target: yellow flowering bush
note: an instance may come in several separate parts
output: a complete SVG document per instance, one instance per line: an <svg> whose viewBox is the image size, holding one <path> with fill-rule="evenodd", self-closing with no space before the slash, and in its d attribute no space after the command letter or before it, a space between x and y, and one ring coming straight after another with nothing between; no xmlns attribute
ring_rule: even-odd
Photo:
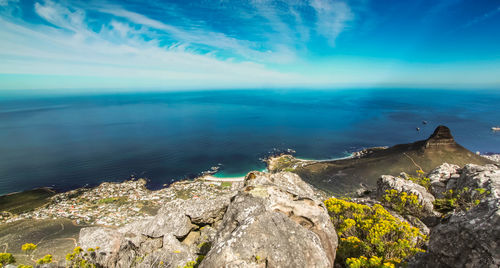
<svg viewBox="0 0 500 268"><path fill-rule="evenodd" d="M424 176L424 171L420 169L416 171L417 175L408 177L408 181L409 180L422 186L429 190L431 183L429 178Z"/></svg>
<svg viewBox="0 0 500 268"><path fill-rule="evenodd" d="M52 257L53 256L49 254L47 255L46 255L42 258L38 259L36 262L36 264L44 264L51 263L53 259Z"/></svg>
<svg viewBox="0 0 500 268"><path fill-rule="evenodd" d="M400 192L394 189L389 190L385 190L386 194L382 198L382 202L388 207L389 207L401 215L413 215L418 217L421 216L423 208L418 199L418 196L414 194L405 192Z"/></svg>
<svg viewBox="0 0 500 268"><path fill-rule="evenodd" d="M23 244L21 248L23 252L29 252L34 251L37 247L38 246L32 243L25 243L27 244Z"/></svg>
<svg viewBox="0 0 500 268"><path fill-rule="evenodd" d="M77 246L77 247L73 249L73 252L66 255L67 267L78 268L93 268L97 267L94 264L90 263L86 260L83 258L89 253L85 253L83 249L81 247ZM86 250L90 253L92 253L99 249L99 247L94 248L89 248Z"/></svg>
<svg viewBox="0 0 500 268"><path fill-rule="evenodd" d="M15 258L14 257L11 253L0 253L0 267L1 267L5 265L10 264L15 262Z"/></svg>
<svg viewBox="0 0 500 268"><path fill-rule="evenodd" d="M343 266L352 267L392 267L418 252L424 252L420 247L426 239L425 235L421 234L418 228L413 227L406 222L402 222L398 219L394 217L385 209L380 205L377 204L372 207L340 199L332 198L324 201L340 239L337 251L336 261Z"/></svg>

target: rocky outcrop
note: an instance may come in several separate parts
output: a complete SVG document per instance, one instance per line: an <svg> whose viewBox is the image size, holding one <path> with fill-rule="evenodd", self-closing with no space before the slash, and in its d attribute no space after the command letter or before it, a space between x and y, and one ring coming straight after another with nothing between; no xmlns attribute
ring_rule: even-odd
<svg viewBox="0 0 500 268"><path fill-rule="evenodd" d="M378 199L382 199L383 195L385 195L387 190L391 190L393 189L399 192L405 192L409 194L413 194L417 196L419 202L422 207L422 211L423 215L418 215L425 217L434 217L440 215L434 211L434 207L433 203L435 199L433 195L428 192L425 187L411 181L398 177L387 175L382 175L379 179L377 183L377 195Z"/></svg>
<svg viewBox="0 0 500 268"><path fill-rule="evenodd" d="M100 247L87 258L93 263L106 267L182 267L190 261L196 261L200 267L258 267L262 266L281 267L333 267L337 243L337 236L323 203L315 198L315 191L298 176L292 173L285 172L273 174L258 172L252 172L246 177L244 186L239 192L218 197L214 199L201 199L175 200L166 204L155 217L135 222L119 228L92 227L82 229L79 242L84 249Z"/></svg>
<svg viewBox="0 0 500 268"><path fill-rule="evenodd" d="M204 254L204 245L208 245L215 235L215 231L223 216L232 195L223 195L210 200L202 199L191 199L187 200L177 199L164 206L155 217L146 220L138 221L117 229L100 227L83 228L80 233L79 243L84 249L91 248L100 248L91 261L105 267L171 267L184 266L187 262L195 260L200 255Z"/></svg>
<svg viewBox="0 0 500 268"><path fill-rule="evenodd" d="M435 130L431 136L425 141L424 146L425 148L434 147L444 146L451 145L455 145L456 143L453 137L449 128L445 126L441 125L435 129Z"/></svg>
<svg viewBox="0 0 500 268"><path fill-rule="evenodd" d="M449 185L455 190L466 187L470 189L483 188L490 193L476 206L467 211L463 211L452 213L450 217L441 222L441 223L431 230L428 252L417 259L411 266L416 267L500 267L500 169L494 165L476 166L478 165L467 165L455 173L456 181L447 180Z"/></svg>
<svg viewBox="0 0 500 268"><path fill-rule="evenodd" d="M215 240L213 248L208 254L200 267L257 267L261 266L280 267L332 267L334 262L337 243L337 236L326 210L322 202L315 200L313 190L295 174L289 173L270 174L258 172L248 174L245 188L234 198L229 206Z"/></svg>
<svg viewBox="0 0 500 268"><path fill-rule="evenodd" d="M489 155L480 155L483 157L492 161L500 164L500 154L493 154Z"/></svg>

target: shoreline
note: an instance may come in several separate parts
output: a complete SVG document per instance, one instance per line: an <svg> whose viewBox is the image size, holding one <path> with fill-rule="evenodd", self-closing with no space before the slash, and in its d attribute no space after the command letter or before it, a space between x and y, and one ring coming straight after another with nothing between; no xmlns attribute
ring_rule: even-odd
<svg viewBox="0 0 500 268"><path fill-rule="evenodd" d="M296 157L291 153L284 153L277 155L272 155L263 160L266 164L266 168L259 170L261 172L269 172L270 161L278 159L285 156L289 156L303 164L307 164L325 162L343 160L361 157L370 153L374 150L381 150L389 148L388 146L379 146L375 147L371 147L350 153L348 156L324 159L313 159ZM230 175L226 177L218 177L219 172L205 174L201 173L202 175L189 179L181 179L165 185L163 187L156 189L148 189L151 191L157 191L167 187L167 188L176 183L183 182L191 182L199 179L212 182L242 182L247 174L254 170L250 170L243 175ZM112 183L119 184L127 181L134 180L144 179L149 182L149 178L136 178L132 177L121 181L104 181L92 186L83 186L71 189L67 189L59 191L56 187L48 186L37 187L32 189L17 191L0 195L0 197L6 197L18 194L22 194L30 191L43 190L50 192L53 194L57 194L84 189L90 189L98 187L104 183ZM477 152L477 154L490 160L500 163L500 153L495 153L489 152L483 153Z"/></svg>

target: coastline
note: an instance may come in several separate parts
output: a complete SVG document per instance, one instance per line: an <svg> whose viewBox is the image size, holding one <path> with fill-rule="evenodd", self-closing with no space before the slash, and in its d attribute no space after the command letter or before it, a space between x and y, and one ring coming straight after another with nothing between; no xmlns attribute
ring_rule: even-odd
<svg viewBox="0 0 500 268"><path fill-rule="evenodd" d="M266 168L259 170L261 172L270 172L270 163L283 157L291 157L299 162L303 164L308 164L325 162L358 158L368 154L375 150L381 150L389 148L388 146L378 146L376 147L369 147L350 153L344 157L340 157L323 159L315 159L296 157L291 153L283 153L269 156L262 161L266 163ZM182 179L174 182L166 186L181 182L200 180L203 180L215 182L242 182L247 174L255 170L250 170L244 174L238 175L240 174L224 176L226 175L221 176L219 170L211 169L207 171L201 172L200 175L191 179ZM55 194L64 193L81 189L92 188L97 187L103 183L120 183L136 179L132 177L131 179L126 179L122 181L106 181L91 187L84 186L62 191L57 191L54 187L48 186L44 186L26 190L12 192L0 195L0 198L21 194L32 191L43 190ZM500 153L486 153L484 154L476 152L481 156L490 160L500 163ZM162 188L155 190L150 190L153 191L162 190ZM148 178L139 178L143 180Z"/></svg>

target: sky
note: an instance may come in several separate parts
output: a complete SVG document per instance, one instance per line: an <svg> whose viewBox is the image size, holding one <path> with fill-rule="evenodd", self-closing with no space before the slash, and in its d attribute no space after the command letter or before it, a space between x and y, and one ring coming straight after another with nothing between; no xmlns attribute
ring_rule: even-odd
<svg viewBox="0 0 500 268"><path fill-rule="evenodd" d="M500 89L500 0L417 0L409 1L393 0L318 0L300 1L248 0L167 1L129 0L125 1L11 0L0 0L0 90L39 89L83 89L172 90L195 89L270 88L330 88L385 87Z"/></svg>

